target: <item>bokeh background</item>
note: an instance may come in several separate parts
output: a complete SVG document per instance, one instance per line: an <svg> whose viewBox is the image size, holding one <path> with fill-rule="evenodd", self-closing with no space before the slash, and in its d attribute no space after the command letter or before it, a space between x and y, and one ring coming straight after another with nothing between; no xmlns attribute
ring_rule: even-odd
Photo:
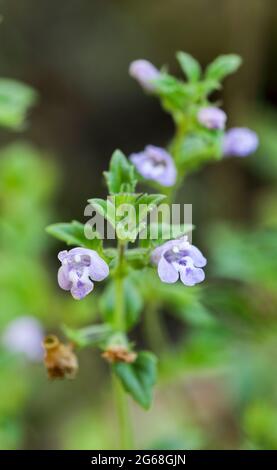
<svg viewBox="0 0 277 470"><path fill-rule="evenodd" d="M173 125L156 100L143 94L140 88L128 75L129 62L138 58L146 58L158 66L168 63L171 73L180 74L174 55L177 50L184 50L196 56L204 67L216 56L223 53L241 54L244 62L238 73L226 80L224 90L220 97L228 114L228 125L250 126L259 133L261 144L256 155L247 159L227 159L195 173L188 178L178 196L179 201L193 204L194 241L209 258L208 281L201 291L201 307L195 316L187 308L174 319L168 306L160 311L169 343L167 351L156 351L160 357L160 383L155 393L154 405L148 414L132 405L137 446L141 448L248 448L252 449L277 448L277 386L275 368L277 357L277 209L277 109L277 7L273 0L68 0L23 0L0 0L1 76L16 78L33 86L39 93L39 102L31 112L27 129L17 133L1 129L0 135L0 208L1 214L0 327L3 331L12 320L22 315L31 315L40 319L46 331L58 331L61 322L73 326L84 325L97 318L99 312L93 298L77 304L56 286L57 250L62 246L49 238L43 228L52 221L82 219L87 198L106 195L101 174L107 167L112 151L120 147L126 154L140 150L147 144L166 146L173 133ZM83 351L80 356L81 367L79 377L73 382L49 382L41 364L32 364L21 357L11 356L2 349L0 361L0 449L82 449L113 448L117 446L116 420L111 396L108 369L96 351ZM139 327L133 334L136 341L151 348L151 330L146 337Z"/></svg>

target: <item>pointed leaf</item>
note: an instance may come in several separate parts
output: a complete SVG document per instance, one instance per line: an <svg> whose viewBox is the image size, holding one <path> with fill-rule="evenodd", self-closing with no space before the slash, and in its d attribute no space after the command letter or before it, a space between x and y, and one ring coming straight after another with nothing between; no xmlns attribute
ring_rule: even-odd
<svg viewBox="0 0 277 470"><path fill-rule="evenodd" d="M183 71L187 77L189 81L194 82L198 81L200 79L201 73L201 69L200 64L189 54L181 51L176 54L177 58L178 61Z"/></svg>
<svg viewBox="0 0 277 470"><path fill-rule="evenodd" d="M216 58L207 68L205 74L205 78L211 80L220 81L228 75L233 73L237 71L241 64L242 60L240 56L233 54L227 55L222 55Z"/></svg>
<svg viewBox="0 0 277 470"><path fill-rule="evenodd" d="M70 223L58 223L50 225L46 229L47 233L60 240L65 242L69 245L79 246L95 250L99 250L102 244L102 242L98 236L97 232L95 232L95 239L86 239L84 231L84 225L77 221L73 221Z"/></svg>
<svg viewBox="0 0 277 470"><path fill-rule="evenodd" d="M139 353L135 362L131 364L121 362L113 364L113 369L115 373L120 380L126 392L130 394L136 402L140 404L144 409L149 409L152 401L153 387L156 382L157 376L157 360L156 356L149 352L143 351Z"/></svg>
<svg viewBox="0 0 277 470"><path fill-rule="evenodd" d="M110 194L130 192L131 193L135 191L135 187L137 182L135 175L135 169L133 165L129 162L125 156L120 150L116 150L113 154L110 162L110 166L109 171L104 173L107 183Z"/></svg>

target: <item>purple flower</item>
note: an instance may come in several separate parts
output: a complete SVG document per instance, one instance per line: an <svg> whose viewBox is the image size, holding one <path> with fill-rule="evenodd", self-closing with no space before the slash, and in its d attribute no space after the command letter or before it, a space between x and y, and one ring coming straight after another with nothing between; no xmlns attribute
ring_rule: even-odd
<svg viewBox="0 0 277 470"><path fill-rule="evenodd" d="M183 238L168 241L154 250L152 254L152 262L158 266L158 274L162 282L169 283L175 283L180 278L184 285L188 286L192 286L203 281L205 277L205 273L201 268L206 265L207 261L202 254L199 249L189 243L187 238L185 235Z"/></svg>
<svg viewBox="0 0 277 470"><path fill-rule="evenodd" d="M23 353L30 361L38 361L42 360L43 354L42 342L44 337L42 328L39 322L34 318L30 316L22 316L9 323L4 332L2 338L2 343L7 350L13 353Z"/></svg>
<svg viewBox="0 0 277 470"><path fill-rule="evenodd" d="M257 134L253 131L247 128L232 128L225 133L223 144L223 149L224 155L231 155L241 157L247 156L255 151L258 147L259 141Z"/></svg>
<svg viewBox="0 0 277 470"><path fill-rule="evenodd" d="M211 107L206 107L199 110L198 115L198 121L204 126L209 129L218 129L222 130L225 128L225 124L227 119L227 116L225 112L220 109L219 108L210 106Z"/></svg>
<svg viewBox="0 0 277 470"><path fill-rule="evenodd" d="M159 70L151 63L146 60L136 60L131 63L129 68L129 72L130 76L137 80L140 85L147 91L152 92L155 90L155 86L152 82L156 79L159 78L160 74Z"/></svg>
<svg viewBox="0 0 277 470"><path fill-rule="evenodd" d="M79 247L78 248L74 248L68 251L66 250L59 252L58 257L62 264L58 272L58 282L60 287L65 290L70 290L73 297L78 300L82 299L93 290L94 285L92 281L101 281L107 277L109 273L109 268L106 262L100 257L96 251Z"/></svg>
<svg viewBox="0 0 277 470"><path fill-rule="evenodd" d="M173 160L170 154L163 149L152 145L148 145L144 151L137 153L131 154L130 159L135 166L137 170L144 178L155 181L162 185L167 187L172 186L175 184L177 173L175 165Z"/></svg>

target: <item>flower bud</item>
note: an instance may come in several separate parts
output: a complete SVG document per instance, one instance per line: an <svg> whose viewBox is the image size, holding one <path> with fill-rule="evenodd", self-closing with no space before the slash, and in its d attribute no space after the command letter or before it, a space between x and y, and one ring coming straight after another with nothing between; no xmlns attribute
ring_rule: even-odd
<svg viewBox="0 0 277 470"><path fill-rule="evenodd" d="M152 82L159 77L160 73L159 71L153 64L146 60L136 60L131 63L129 69L129 73L131 77L138 81L139 84L147 91L152 92L155 90L155 86Z"/></svg>
<svg viewBox="0 0 277 470"><path fill-rule="evenodd" d="M209 129L217 129L222 130L225 128L225 124L227 119L226 113L222 110L216 107L214 107L210 106L210 107L201 108L198 114L198 121L205 127Z"/></svg>
<svg viewBox="0 0 277 470"><path fill-rule="evenodd" d="M229 155L241 157L245 157L252 153L256 151L257 147L258 147L259 141L257 134L253 131L247 128L232 128L226 132L224 137L223 148L224 155Z"/></svg>

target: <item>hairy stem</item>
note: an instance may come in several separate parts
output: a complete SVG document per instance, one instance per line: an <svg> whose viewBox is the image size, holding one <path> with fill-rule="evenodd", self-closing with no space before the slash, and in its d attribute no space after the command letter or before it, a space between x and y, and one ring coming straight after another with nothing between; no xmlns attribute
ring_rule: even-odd
<svg viewBox="0 0 277 470"><path fill-rule="evenodd" d="M118 418L120 449L125 450L132 448L132 432L129 414L129 409L126 394L118 378L114 375L113 378L113 386ZM124 264L125 244L119 241L118 244L118 263L115 275L115 289L116 293L115 306L115 327L117 331L124 332L126 329L125 310L124 293Z"/></svg>
<svg viewBox="0 0 277 470"><path fill-rule="evenodd" d="M133 439L130 419L129 410L126 394L122 386L117 377L113 374L113 387L115 400L115 404L117 411L119 430L119 446L120 450L129 450L133 448L133 444L132 443Z"/></svg>

